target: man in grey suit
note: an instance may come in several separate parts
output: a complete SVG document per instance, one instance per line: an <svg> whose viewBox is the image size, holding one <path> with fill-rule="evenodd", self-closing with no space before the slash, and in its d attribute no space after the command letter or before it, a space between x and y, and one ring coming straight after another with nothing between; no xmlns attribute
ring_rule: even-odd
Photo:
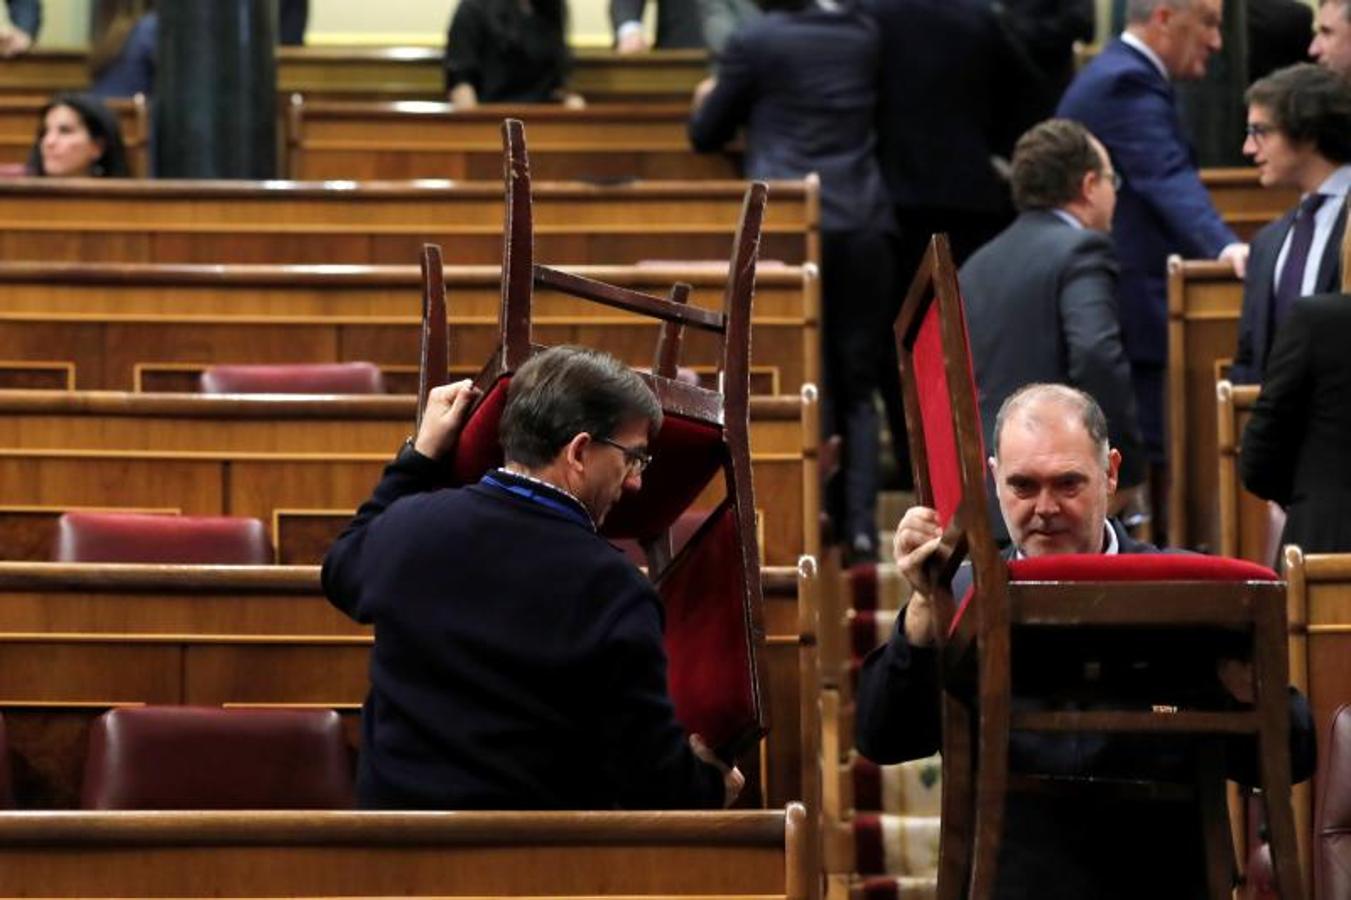
<svg viewBox="0 0 1351 900"><path fill-rule="evenodd" d="M959 278L965 302L986 447L991 447L995 414L1006 398L1031 382L1067 383L1092 395L1107 416L1111 444L1123 454L1114 512L1136 495L1147 471L1128 362L1122 343L1116 297L1117 266L1109 233L1115 206L1117 177L1105 148L1082 125L1066 119L1051 119L1034 126L1017 141L1012 162L1012 191L1019 215L1015 222L977 252L961 267Z"/></svg>

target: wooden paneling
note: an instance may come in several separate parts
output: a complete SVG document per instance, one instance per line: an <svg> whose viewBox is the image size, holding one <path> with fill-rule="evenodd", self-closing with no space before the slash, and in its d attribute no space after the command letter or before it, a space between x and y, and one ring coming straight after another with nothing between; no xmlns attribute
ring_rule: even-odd
<svg viewBox="0 0 1351 900"><path fill-rule="evenodd" d="M1242 285L1227 263L1183 261L1174 257L1169 261L1169 368L1167 386L1169 459L1171 482L1168 522L1168 544L1216 552L1219 547L1219 509L1216 401L1217 363L1232 358L1237 345L1238 323L1242 305Z"/></svg>
<svg viewBox="0 0 1351 900"><path fill-rule="evenodd" d="M0 256L6 260L215 263L410 264L427 241L441 244L447 263L500 263L503 205L501 184L453 182L264 182L17 179L0 183ZM725 182L656 182L606 187L572 183L541 182L533 185L536 259L552 264L631 263L646 260L726 260L741 207L745 184ZM771 183L760 256L793 264L818 259L815 181Z"/></svg>
<svg viewBox="0 0 1351 900"><path fill-rule="evenodd" d="M61 813L38 818L0 813L0 891L10 896L83 897L473 897L683 897L805 900L807 896L806 811L796 804L780 811L697 813L393 813L322 811L287 812Z"/></svg>
<svg viewBox="0 0 1351 900"><path fill-rule="evenodd" d="M1243 487L1239 474L1238 465L1242 436L1260 389L1255 385L1234 385L1223 379L1217 386L1219 549L1221 555L1245 559L1269 566L1275 565L1278 558L1280 533L1268 502L1250 493Z"/></svg>
<svg viewBox="0 0 1351 900"><path fill-rule="evenodd" d="M10 746L19 774L20 796L30 805L52 805L75 796L75 782L57 780L77 771L84 732L71 724L80 717L91 718L111 705L132 703L251 704L316 704L354 711L366 696L370 630L349 621L323 598L315 567L232 567L14 563L0 563L0 712L22 725L10 728ZM802 652L814 644L811 610L802 610L796 568L763 569L767 647L765 653L774 729L748 764L759 771L770 806L802 796L803 730L815 728L814 701L802 707Z"/></svg>
<svg viewBox="0 0 1351 900"><path fill-rule="evenodd" d="M1262 188L1256 168L1201 169L1201 179L1225 222L1245 240L1250 240L1261 227L1277 219L1296 206L1300 199L1298 191L1285 188Z"/></svg>

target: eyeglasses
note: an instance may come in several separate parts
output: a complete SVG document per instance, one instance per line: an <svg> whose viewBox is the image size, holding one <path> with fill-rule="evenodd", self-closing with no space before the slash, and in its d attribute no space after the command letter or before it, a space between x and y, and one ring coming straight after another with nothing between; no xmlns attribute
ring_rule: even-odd
<svg viewBox="0 0 1351 900"><path fill-rule="evenodd" d="M653 458L651 454L644 449L628 447L609 438L592 435L594 440L620 450L631 473L640 475L651 463Z"/></svg>
<svg viewBox="0 0 1351 900"><path fill-rule="evenodd" d="M1277 130L1274 126L1268 124L1258 123L1249 123L1245 130L1247 137L1259 142L1266 138Z"/></svg>
<svg viewBox="0 0 1351 900"><path fill-rule="evenodd" d="M1101 173L1103 177L1108 179L1111 183L1115 191L1120 191L1124 183L1123 176L1118 172L1113 170Z"/></svg>

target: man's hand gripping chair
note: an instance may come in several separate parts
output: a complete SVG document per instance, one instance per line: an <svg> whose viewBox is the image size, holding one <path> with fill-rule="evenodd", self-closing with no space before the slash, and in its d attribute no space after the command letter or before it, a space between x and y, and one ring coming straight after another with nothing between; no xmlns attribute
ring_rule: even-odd
<svg viewBox="0 0 1351 900"><path fill-rule="evenodd" d="M620 500L606 518L601 533L613 540L636 540L645 550L651 576L664 605L670 689L680 723L727 759L755 743L768 729L760 655L763 647L762 596L749 445L749 370L751 305L767 186L755 182L748 188L734 242L722 312L686 305L690 286L677 283L665 299L534 264L530 173L522 122L507 119L504 124L506 208L499 345L474 382L483 392L461 434L453 459L454 483L471 483L504 460L497 433L512 373L540 349L531 339L532 295L537 286L662 321L652 371L640 373L661 402L665 421L651 448L653 461L644 475L642 490ZM429 244L423 250L424 305L419 417L431 389L448 381L449 336L440 248ZM713 333L722 345L717 391L676 380L683 331L688 327ZM726 495L673 556L669 532L721 471Z"/></svg>
<svg viewBox="0 0 1351 900"><path fill-rule="evenodd" d="M938 896L942 900L963 896L983 900L993 896L1007 793L1014 791L1116 790L1150 797L1165 789L1191 791L1201 805L1209 893L1215 899L1231 897L1234 865L1222 773L1216 759L1224 735L1256 734L1260 777L1282 898L1302 898L1291 797L1284 583L1270 570L1246 562L1183 554L1056 556L1005 561L999 553L987 518L985 457L963 308L946 237L934 237L906 298L895 329L919 503L935 508L946 530L934 566L938 620L942 721L943 787ZM1162 656L1178 646L1182 635L1189 653L1250 654L1255 681L1255 708L1229 711L1188 708L1161 700L1086 711L1014 710L1011 701L1024 672L1039 665L1027 642L1051 639L1058 651L1124 642ZM1010 730L1049 733L1163 733L1196 735L1200 761L1193 784L1168 786L1124 779L1114 784L1010 775L1008 760ZM961 598L952 597L952 577L965 559L971 564L974 588Z"/></svg>

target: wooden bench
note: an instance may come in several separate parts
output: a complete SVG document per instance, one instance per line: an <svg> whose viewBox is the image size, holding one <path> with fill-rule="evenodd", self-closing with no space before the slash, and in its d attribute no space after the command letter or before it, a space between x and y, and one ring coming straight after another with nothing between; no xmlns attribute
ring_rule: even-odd
<svg viewBox="0 0 1351 900"><path fill-rule="evenodd" d="M45 96L24 97L0 95L0 164L26 163L34 144L39 124L39 112L51 99ZM133 99L116 99L107 101L108 108L117 115L132 174L138 177L145 177L149 174L148 160L149 134L147 105L144 97L139 95Z"/></svg>
<svg viewBox="0 0 1351 900"><path fill-rule="evenodd" d="M810 838L806 810L798 803L774 811L529 813L304 811L300 812L68 812L41 815L0 814L0 892L8 896L74 897L462 897L479 899L516 897L635 898L727 898L805 900L813 895Z"/></svg>
<svg viewBox="0 0 1351 900"><path fill-rule="evenodd" d="M1169 261L1168 381L1167 391L1169 462L1171 477L1167 542L1172 546L1217 551L1220 545L1217 458L1216 386L1221 366L1234 357L1242 302L1242 285L1227 263L1187 261L1172 256Z"/></svg>
<svg viewBox="0 0 1351 900"><path fill-rule="evenodd" d="M366 359L386 367L391 391L415 390L421 280L414 266L188 266L0 263L0 387L107 389L195 390L196 376L205 364L221 362L316 362ZM774 394L793 391L819 377L819 284L815 268L765 265L757 275L752 367L753 391ZM656 342L656 326L649 320L541 291L536 300L538 329L550 341L582 341L615 352L634 365L650 365ZM445 274L454 334L452 363L464 372L476 371L494 344L501 301L498 267L448 267ZM691 303L720 309L726 277L718 266L689 266L578 268L577 272L640 290L664 294L676 280L692 284ZM697 371L711 374L716 347L705 334L689 333L683 358Z"/></svg>
<svg viewBox="0 0 1351 900"><path fill-rule="evenodd" d="M1292 683L1310 699L1319 745L1327 740L1335 711L1343 704L1351 702L1351 554L1304 554L1297 545L1288 545L1283 552L1288 589L1291 658L1290 669ZM1309 841L1312 831L1313 798L1320 789L1327 762L1326 756L1320 752L1319 769L1312 783L1296 786L1295 798L1297 821L1305 873L1312 873Z"/></svg>
<svg viewBox="0 0 1351 900"><path fill-rule="evenodd" d="M502 159L500 128L503 117L523 119L529 143L532 177L542 180L581 180L611 182L640 179L683 180L738 179L741 175L739 153L695 154L686 135L689 100L677 104L605 105L572 110L557 106L488 106L458 111L447 104L416 101L358 103L311 101L293 94L287 112L285 174L296 180L449 178L490 181L500 178Z"/></svg>
<svg viewBox="0 0 1351 900"><path fill-rule="evenodd" d="M1217 419L1219 540L1218 551L1221 555L1245 559L1271 566L1278 557L1280 533L1274 533L1268 502L1250 493L1243 487L1239 474L1238 459L1243 431L1250 417L1260 389L1255 385L1235 385L1227 380L1220 380L1216 387Z"/></svg>
<svg viewBox="0 0 1351 900"><path fill-rule="evenodd" d="M449 182L291 182L14 179L0 183L0 259L34 261L225 263L411 264L424 242L440 243L447 263L500 264L503 209L502 184ZM744 182L653 182L611 187L557 182L534 185L534 211L537 257L554 265L629 264L646 260L726 260L742 205ZM793 264L819 261L817 185L813 177L802 181L771 183L761 250L761 258Z"/></svg>
<svg viewBox="0 0 1351 900"><path fill-rule="evenodd" d="M88 722L109 707L134 704L268 705L314 705L338 709L354 720L368 689L369 628L352 623L322 597L317 566L242 567L71 564L0 562L0 711L5 717L21 807L68 806L75 802ZM815 574L814 561L796 567L764 567L767 684L773 725L769 737L743 761L771 806L804 797L802 742L815 736L814 693L802 689L811 676L812 618L810 583Z"/></svg>
<svg viewBox="0 0 1351 900"><path fill-rule="evenodd" d="M280 97L300 92L318 99L371 100L445 100L442 47L353 47L311 46L277 48L277 86ZM700 50L663 50L627 56L602 48L576 48L570 85L591 103L640 102L689 103L695 85L708 74L709 54ZM0 93L46 96L61 90L87 90L89 79L85 49L49 49L41 46L29 54L6 61Z"/></svg>
<svg viewBox="0 0 1351 900"><path fill-rule="evenodd" d="M313 563L374 486L382 470L412 426L415 398L406 396L275 399L225 396L132 394L114 392L0 391L0 533L9 536L5 552L33 559L48 558L54 517L68 508L134 508L197 514L250 515L270 523L281 562ZM765 560L777 565L794 565L801 554L817 554L816 407L813 391L804 396L754 397L751 403L752 462ZM696 507L709 509L721 498L722 484L716 481L702 495Z"/></svg>

